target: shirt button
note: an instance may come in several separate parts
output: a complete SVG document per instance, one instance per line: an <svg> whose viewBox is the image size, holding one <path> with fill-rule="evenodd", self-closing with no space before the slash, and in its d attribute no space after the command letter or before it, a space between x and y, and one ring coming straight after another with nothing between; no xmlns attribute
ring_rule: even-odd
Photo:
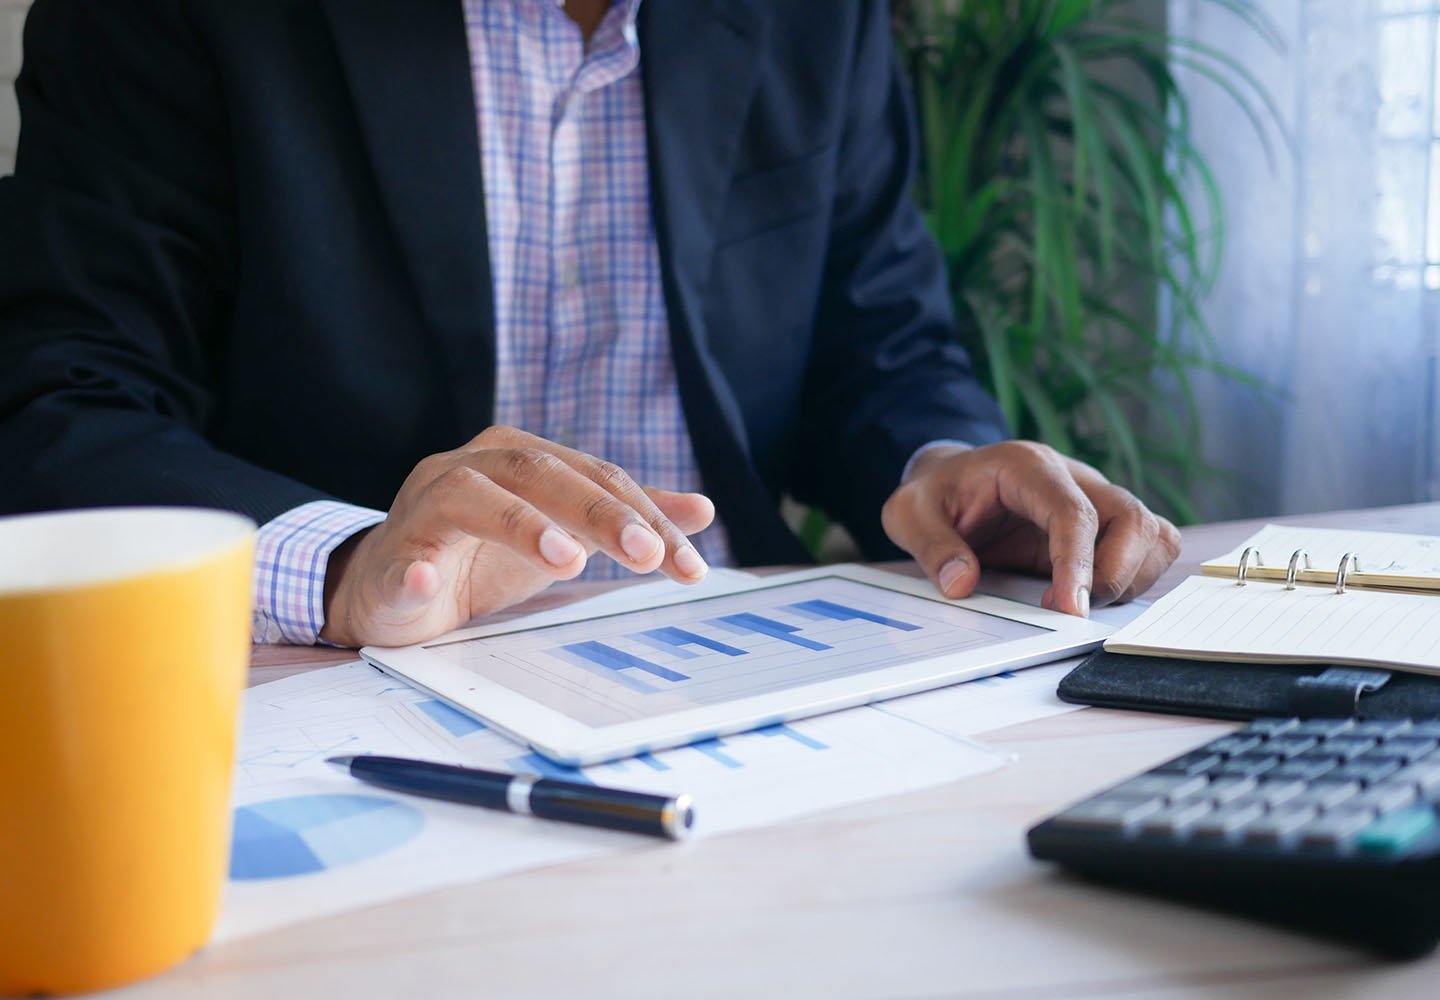
<svg viewBox="0 0 1440 1000"><path fill-rule="evenodd" d="M558 271L558 282L561 289L571 290L579 286L580 282L579 268L577 264L570 262L561 265Z"/></svg>

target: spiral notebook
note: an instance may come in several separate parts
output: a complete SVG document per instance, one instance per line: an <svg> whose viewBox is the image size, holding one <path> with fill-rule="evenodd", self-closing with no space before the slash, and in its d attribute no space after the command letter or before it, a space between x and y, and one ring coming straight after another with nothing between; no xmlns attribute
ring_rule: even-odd
<svg viewBox="0 0 1440 1000"><path fill-rule="evenodd" d="M1269 525L1231 552L1202 564L1202 575L1189 578L1103 644L1111 652L1204 660L1342 664L1380 667L1440 675L1440 537Z"/></svg>

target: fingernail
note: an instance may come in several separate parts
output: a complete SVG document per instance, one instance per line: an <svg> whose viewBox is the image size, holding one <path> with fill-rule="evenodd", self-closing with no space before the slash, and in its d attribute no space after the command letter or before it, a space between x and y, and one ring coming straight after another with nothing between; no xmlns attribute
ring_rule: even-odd
<svg viewBox="0 0 1440 1000"><path fill-rule="evenodd" d="M708 573L708 565L693 546L686 544L676 551L673 558L676 568L684 575L688 577L700 577Z"/></svg>
<svg viewBox="0 0 1440 1000"><path fill-rule="evenodd" d="M1081 616L1088 618L1090 615L1090 587L1083 586L1077 589L1076 598L1076 603Z"/></svg>
<svg viewBox="0 0 1440 1000"><path fill-rule="evenodd" d="M942 566L938 578L941 592L946 595L950 595L955 586L967 570L967 561L963 558L957 557L950 560Z"/></svg>
<svg viewBox="0 0 1440 1000"><path fill-rule="evenodd" d="M550 564L559 567L568 565L583 553L580 545L557 527L551 526L545 529L540 538L538 547L541 555Z"/></svg>
<svg viewBox="0 0 1440 1000"><path fill-rule="evenodd" d="M662 545L661 539L654 532L638 523L629 523L622 531L620 538L622 550L634 561L641 562L649 560Z"/></svg>

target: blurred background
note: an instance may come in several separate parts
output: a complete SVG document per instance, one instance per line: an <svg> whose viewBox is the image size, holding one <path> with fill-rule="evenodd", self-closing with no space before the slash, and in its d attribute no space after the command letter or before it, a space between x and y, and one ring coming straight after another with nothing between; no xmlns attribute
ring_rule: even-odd
<svg viewBox="0 0 1440 1000"><path fill-rule="evenodd" d="M1440 172L1436 0L1264 0L1282 44L1275 47L1245 27L1226 5L1205 0L1171 0L1168 11L1171 34L1223 49L1245 66L1273 98L1280 120L1271 124L1273 156L1253 140L1222 88L1181 67L1179 83L1191 101L1194 142L1211 165L1225 200L1225 245L1220 271L1203 310L1223 360L1259 377L1274 390L1268 396L1242 391L1233 381L1201 379L1199 408L1206 458L1244 474L1251 486L1237 496L1206 499L1206 514L1296 512L1440 499L1440 399L1437 395L1437 306L1440 302Z"/></svg>
<svg viewBox="0 0 1440 1000"><path fill-rule="evenodd" d="M896 43L916 93L925 156L917 196L946 254L962 330L1017 430L1090 461L1180 521L1303 512L1440 498L1440 394L1437 390L1437 306L1440 302L1440 64L1436 57L1440 0L896 0ZM12 171L19 122L13 91L28 0L0 0L0 175ZM807 526L817 545L825 523L816 515Z"/></svg>
<svg viewBox="0 0 1440 1000"><path fill-rule="evenodd" d="M13 82L19 71L22 58L22 30L25 13L29 6L29 0L0 0L0 176L12 171L19 120L13 89Z"/></svg>

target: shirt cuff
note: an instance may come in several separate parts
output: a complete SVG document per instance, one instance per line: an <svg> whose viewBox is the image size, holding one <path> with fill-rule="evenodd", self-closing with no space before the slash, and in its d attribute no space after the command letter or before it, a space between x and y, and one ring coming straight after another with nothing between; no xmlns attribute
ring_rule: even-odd
<svg viewBox="0 0 1440 1000"><path fill-rule="evenodd" d="M939 439L923 445L915 451L904 466L900 480L901 485L908 481L914 465L920 457L928 451L938 447L950 447L968 450L974 448L973 444L959 440L947 439Z"/></svg>
<svg viewBox="0 0 1440 1000"><path fill-rule="evenodd" d="M253 607L252 642L315 645L325 622L324 584L328 558L337 546L358 532L384 520L386 513L329 500L310 502L287 511L259 527L256 540L256 560L252 586Z"/></svg>

